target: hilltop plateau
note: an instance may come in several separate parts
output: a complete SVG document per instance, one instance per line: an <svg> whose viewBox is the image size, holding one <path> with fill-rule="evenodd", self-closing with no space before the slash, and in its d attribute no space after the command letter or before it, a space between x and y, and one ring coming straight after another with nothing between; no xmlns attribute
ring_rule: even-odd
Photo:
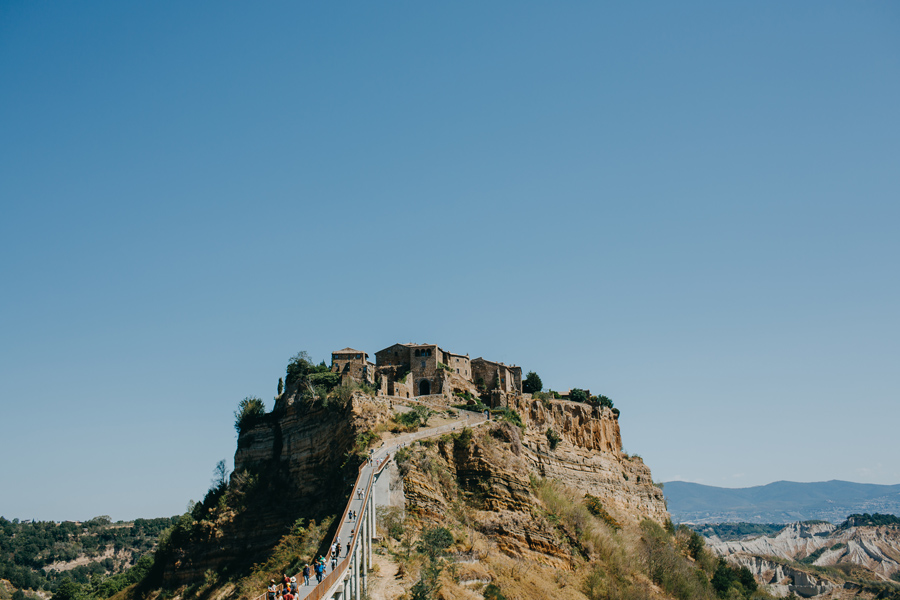
<svg viewBox="0 0 900 600"><path fill-rule="evenodd" d="M765 598L749 570L715 558L695 531L672 525L661 490L641 458L623 453L618 410L609 398L576 387L565 393L544 392L539 378L533 371L522 378L521 368L447 352L435 345L395 344L376 354L380 364L368 363L366 353L347 348L332 355L332 365L316 364L303 352L292 358L270 412L255 396L242 399L234 416L238 438L233 471L229 477L222 464L203 500L193 505L162 538L141 581L115 595L115 600L253 600L281 573L296 574L316 557L326 555L332 539L341 531L353 535L346 514L363 473L375 469L375 457L391 452L371 491L378 523L372 536L364 535L366 563L374 554L371 571L353 566L354 577L363 579L358 600L569 598L581 600L656 598L662 599ZM54 600L99 600L108 596L93 583L55 592Z"/></svg>

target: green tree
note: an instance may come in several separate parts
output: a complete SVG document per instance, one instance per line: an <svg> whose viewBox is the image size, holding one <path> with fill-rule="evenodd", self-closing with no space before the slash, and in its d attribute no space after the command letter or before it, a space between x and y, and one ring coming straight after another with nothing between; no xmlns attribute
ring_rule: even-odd
<svg viewBox="0 0 900 600"><path fill-rule="evenodd" d="M305 351L300 351L292 358L286 369L285 387L291 388L294 383L306 378L309 373L318 371L309 354Z"/></svg>
<svg viewBox="0 0 900 600"><path fill-rule="evenodd" d="M610 597L607 593L606 578L606 571L599 565L595 565L588 573L582 583L581 588L582 593L586 595L589 600L604 600Z"/></svg>
<svg viewBox="0 0 900 600"><path fill-rule="evenodd" d="M234 412L235 420L235 428L238 434L252 426L257 420L265 414L265 407L263 402L260 398L252 397L245 397L239 404L238 409Z"/></svg>
<svg viewBox="0 0 900 600"><path fill-rule="evenodd" d="M696 560L699 558L705 546L704 538L695 531L685 525L678 525L677 530L688 536L687 543L687 549L690 556Z"/></svg>
<svg viewBox="0 0 900 600"><path fill-rule="evenodd" d="M595 397L591 399L595 401L595 403L600 405L600 406L612 409L613 407L613 403L611 399L603 395Z"/></svg>
<svg viewBox="0 0 900 600"><path fill-rule="evenodd" d="M730 589L738 583L738 575L736 570L731 568L723 558L719 558L716 570L711 580L712 586L720 598L726 598Z"/></svg>
<svg viewBox="0 0 900 600"><path fill-rule="evenodd" d="M78 600L85 595L85 591L81 585L68 578L65 578L58 587L51 600Z"/></svg>
<svg viewBox="0 0 900 600"><path fill-rule="evenodd" d="M572 388L569 394L569 399L574 402L587 403L589 398L587 393L585 390L577 388Z"/></svg>
<svg viewBox="0 0 900 600"><path fill-rule="evenodd" d="M446 550L453 542L453 537L450 531L443 527L436 527L427 529L423 532L421 541L417 548L419 552L424 554L430 559L434 560L444 555Z"/></svg>
<svg viewBox="0 0 900 600"><path fill-rule="evenodd" d="M283 378L279 378L277 388L277 395L279 396L283 393L284 389L284 383Z"/></svg>
<svg viewBox="0 0 900 600"><path fill-rule="evenodd" d="M435 527L424 530L420 541L417 545L417 551L426 556L429 560L422 570L422 576L410 590L413 600L433 600L440 588L439 578L443 568L443 562L442 558L446 553L447 548L453 543L453 537L450 531L443 527Z"/></svg>
<svg viewBox="0 0 900 600"><path fill-rule="evenodd" d="M523 381L523 391L526 393L531 393L540 392L543 388L541 379L536 372L530 370Z"/></svg>
<svg viewBox="0 0 900 600"><path fill-rule="evenodd" d="M746 591L746 595L749 597L757 589L758 585L751 571L747 567L743 566L738 569L737 580Z"/></svg>
<svg viewBox="0 0 900 600"><path fill-rule="evenodd" d="M423 405L415 405L412 411L416 416L420 422L420 426L425 427L431 415L431 410Z"/></svg>

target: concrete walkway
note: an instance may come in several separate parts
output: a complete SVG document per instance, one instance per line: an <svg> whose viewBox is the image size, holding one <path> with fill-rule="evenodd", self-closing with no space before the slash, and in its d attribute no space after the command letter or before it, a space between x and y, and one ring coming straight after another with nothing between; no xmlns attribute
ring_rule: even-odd
<svg viewBox="0 0 900 600"><path fill-rule="evenodd" d="M343 516L334 541L340 540L337 570L346 572L349 568L347 549L347 543L351 542L351 554L355 548L354 534L365 518L371 518L370 523L374 524L374 515L368 515L365 509L374 481L375 474L399 448L409 445L418 440L461 430L466 426L473 427L479 426L488 421L484 414L461 410L462 416L453 422L437 427L422 429L416 432L403 435L390 440L385 446L374 449L371 460L364 466L351 493L349 501L343 512ZM320 598L331 596L330 590L335 586L334 581L324 581L318 587L311 564L310 586L306 586L300 572L297 576L298 588L297 600L304 600L309 597ZM331 575L331 562L328 556L326 575ZM351 510L359 514L357 519L350 519L348 516ZM344 573L338 573L338 579L344 580ZM362 540L368 545L372 540Z"/></svg>

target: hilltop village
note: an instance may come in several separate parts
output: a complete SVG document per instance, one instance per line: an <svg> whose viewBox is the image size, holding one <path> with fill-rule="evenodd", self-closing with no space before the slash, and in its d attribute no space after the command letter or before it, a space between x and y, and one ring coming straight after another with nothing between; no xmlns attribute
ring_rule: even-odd
<svg viewBox="0 0 900 600"><path fill-rule="evenodd" d="M348 347L332 353L332 372L340 375L342 383L346 384L352 381L374 386L378 395L406 398L433 396L471 395L484 397L491 407L507 406L510 398L522 395L522 367L488 360L483 358L470 359L469 354L459 354L447 351L434 344L397 343L375 353L375 363L370 362L366 352Z"/></svg>

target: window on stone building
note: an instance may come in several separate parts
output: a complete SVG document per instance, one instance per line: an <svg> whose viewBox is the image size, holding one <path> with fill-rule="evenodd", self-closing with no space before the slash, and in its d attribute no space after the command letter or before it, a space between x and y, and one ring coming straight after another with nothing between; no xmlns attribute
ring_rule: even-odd
<svg viewBox="0 0 900 600"><path fill-rule="evenodd" d="M415 356L418 357L420 356L420 350L416 350L415 352Z"/></svg>
<svg viewBox="0 0 900 600"><path fill-rule="evenodd" d="M423 370L426 366L426 361L421 361L421 368L423 368Z"/></svg>

